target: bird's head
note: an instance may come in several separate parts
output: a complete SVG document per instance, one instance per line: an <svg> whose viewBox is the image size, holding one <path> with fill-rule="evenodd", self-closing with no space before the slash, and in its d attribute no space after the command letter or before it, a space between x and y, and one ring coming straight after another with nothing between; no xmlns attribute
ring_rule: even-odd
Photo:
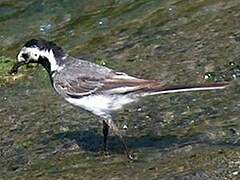
<svg viewBox="0 0 240 180"><path fill-rule="evenodd" d="M55 43L41 39L39 40L34 39L30 40L25 44L17 55L17 61L13 68L12 67L11 73L16 73L19 67L20 67L27 64L34 63L42 64L44 67L49 73L57 70L60 66L65 55L64 51L58 46Z"/></svg>

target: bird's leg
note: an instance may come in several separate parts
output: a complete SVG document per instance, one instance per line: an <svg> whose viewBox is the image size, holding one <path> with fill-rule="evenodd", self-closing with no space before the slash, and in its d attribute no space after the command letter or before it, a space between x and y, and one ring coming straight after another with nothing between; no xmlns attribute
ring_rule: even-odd
<svg viewBox="0 0 240 180"><path fill-rule="evenodd" d="M114 134L118 136L123 146L125 153L130 160L133 160L133 156L130 154L124 139L123 138L119 130L112 120L113 119L105 119L104 121L107 125L109 127L113 130Z"/></svg>
<svg viewBox="0 0 240 180"><path fill-rule="evenodd" d="M103 150L106 155L107 153L107 140L109 129L109 127L107 123L103 120L103 134L104 138L103 143Z"/></svg>

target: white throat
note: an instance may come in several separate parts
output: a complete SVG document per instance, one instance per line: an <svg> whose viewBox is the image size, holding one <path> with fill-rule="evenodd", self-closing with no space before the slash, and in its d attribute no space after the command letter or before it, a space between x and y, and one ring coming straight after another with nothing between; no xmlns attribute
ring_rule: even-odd
<svg viewBox="0 0 240 180"><path fill-rule="evenodd" d="M57 63L57 61L52 50L47 51L49 50L44 51L46 50L41 50L40 52L40 56L45 57L49 60L50 66L50 70L53 71L58 71L60 67Z"/></svg>

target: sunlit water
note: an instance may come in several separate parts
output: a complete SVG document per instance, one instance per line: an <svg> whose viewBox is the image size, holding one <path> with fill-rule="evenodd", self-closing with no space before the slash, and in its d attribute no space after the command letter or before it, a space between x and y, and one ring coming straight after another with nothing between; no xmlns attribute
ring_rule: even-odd
<svg viewBox="0 0 240 180"><path fill-rule="evenodd" d="M201 1L185 0L104 0L76 1L70 0L54 1L16 1L2 0L0 4L0 56L15 58L17 52L26 41L32 38L43 38L54 41L63 47L70 54L77 57L83 57L89 60L138 77L158 79L171 84L193 84L227 80L234 82L227 90L219 91L186 93L146 98L136 104L127 107L115 115L115 121L124 135L129 147L138 159L130 164L124 156L118 138L113 136L109 141L110 158L101 155L102 132L101 125L93 115L68 104L55 94L46 75L40 67L20 72L28 73L24 78L0 88L0 179L126 179L222 179L226 178L235 179L239 176L240 158L239 142L240 134L240 101L239 97L240 55L240 2L236 0L209 0Z"/></svg>

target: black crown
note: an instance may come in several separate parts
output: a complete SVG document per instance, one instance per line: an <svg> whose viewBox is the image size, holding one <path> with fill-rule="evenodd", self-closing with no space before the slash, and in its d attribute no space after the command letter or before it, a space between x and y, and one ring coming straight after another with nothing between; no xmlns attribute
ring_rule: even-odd
<svg viewBox="0 0 240 180"><path fill-rule="evenodd" d="M57 57L63 57L65 53L64 53L63 49L54 43L53 42L42 39L36 40L38 39L32 39L30 40L23 46L28 47L37 47L41 50L52 50L56 58Z"/></svg>

